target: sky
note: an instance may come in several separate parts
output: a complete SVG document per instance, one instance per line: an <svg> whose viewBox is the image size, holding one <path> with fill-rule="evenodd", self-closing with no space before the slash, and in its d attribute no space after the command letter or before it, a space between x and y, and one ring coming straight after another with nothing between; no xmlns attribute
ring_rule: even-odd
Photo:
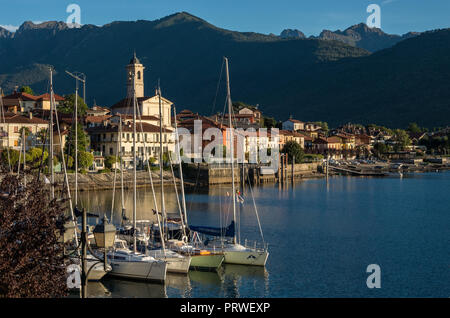
<svg viewBox="0 0 450 318"><path fill-rule="evenodd" d="M365 22L370 13L365 12L369 4L378 4L381 9L381 27L385 32L393 34L402 34L412 31L422 31L450 27L450 0L444 0L291 0L144 0L25 0L0 0L0 25L13 31L25 21L41 22L46 21L66 21L69 15L66 11L69 4L78 4L81 10L81 24L89 24L102 25L115 21L154 20L177 12L186 11L207 21L219 27L232 30L245 32L249 31L267 34L271 33L278 34L285 28L298 29L308 35L318 35L323 29L334 30L343 30L350 26L361 22Z"/></svg>

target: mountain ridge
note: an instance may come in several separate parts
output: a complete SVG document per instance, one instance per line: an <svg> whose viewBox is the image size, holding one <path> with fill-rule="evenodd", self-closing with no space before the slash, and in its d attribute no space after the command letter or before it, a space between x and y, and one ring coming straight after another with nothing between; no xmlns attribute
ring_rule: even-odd
<svg viewBox="0 0 450 318"><path fill-rule="evenodd" d="M0 38L0 84L7 93L17 85L30 85L35 91L48 92L48 64L56 69L54 84L57 94L71 93L74 88L73 80L64 74L64 70L85 72L87 76L87 103L92 104L94 97L99 105L110 106L126 95L124 68L135 50L145 67L145 90L147 95L152 94L159 78L165 96L176 103L178 109L188 108L207 115L219 110L213 106L223 56L229 57L233 99L260 105L260 109L268 116L284 119L292 114L299 119L311 121L324 120L333 125L355 120L365 123L391 124L397 126L405 126L411 121L430 126L443 124L450 111L444 102L449 97L446 92L450 79L435 70L450 69L448 61L450 37L448 29L436 31L434 41L429 40L430 34L426 33L398 42L394 46L374 53L339 41L312 38L302 39L282 39L276 36L222 29L187 13L178 13L158 20L118 21L101 26L85 25L80 28L66 28L57 22L44 24L36 28L29 24L18 35L11 38ZM419 89L420 75L435 85L429 89L434 93L426 100L427 92ZM400 96L409 94L422 104L411 100L410 110L406 111ZM392 102L377 97L372 103L363 98L372 94L372 90L383 96L391 96ZM423 113L421 108L433 109L433 104L440 105L440 115ZM217 101L225 97L221 87ZM372 77L379 82L375 85L370 81ZM415 44L406 48L410 40ZM414 56L421 63L415 63Z"/></svg>

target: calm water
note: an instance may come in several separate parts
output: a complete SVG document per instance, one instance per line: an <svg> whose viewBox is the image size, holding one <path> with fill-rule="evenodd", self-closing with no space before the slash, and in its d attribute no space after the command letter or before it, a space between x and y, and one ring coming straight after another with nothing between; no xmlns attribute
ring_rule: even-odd
<svg viewBox="0 0 450 318"><path fill-rule="evenodd" d="M277 185L268 185L253 189L266 242L268 242L270 254L266 268L249 267L234 265L225 266L219 273L210 273L190 271L189 275L168 275L166 286L111 279L105 279L102 283L90 284L90 296L137 297L450 297L450 172L379 178L332 177L327 185L325 180L308 180L281 188ZM220 215L230 218L230 199L226 195L227 188L215 188L206 193L192 193L187 196L189 224L219 226L221 221ZM260 239L252 201L247 189L245 195L245 203L240 207L241 223L241 239ZM110 211L112 191L81 193L81 202L92 211ZM138 217L148 219L153 217L149 211L154 206L151 191L141 189L138 194ZM378 264L381 268L381 289L368 289L366 285L368 264ZM173 191L167 191L167 210L176 211L177 202ZM131 217L132 205L132 192L125 192L127 214ZM119 222L120 191L115 194L116 209L114 220Z"/></svg>

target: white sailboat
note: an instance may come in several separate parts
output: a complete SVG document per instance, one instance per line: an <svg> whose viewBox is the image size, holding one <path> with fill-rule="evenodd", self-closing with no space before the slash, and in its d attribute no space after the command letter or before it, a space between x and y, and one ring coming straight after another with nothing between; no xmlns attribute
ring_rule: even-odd
<svg viewBox="0 0 450 318"><path fill-rule="evenodd" d="M226 68L227 92L227 100L228 104L230 136L229 140L231 157L232 193L233 215L233 221L230 226L224 229L216 229L204 227L190 227L195 231L209 233L219 237L219 238L208 243L207 247L204 247L208 250L221 250L225 256L224 263L246 265L265 266L269 253L267 247L263 242L263 247L251 246L241 245L236 236L236 199L237 193L235 188L234 165L234 137L232 121L232 106L230 88L228 58L224 57ZM226 238L232 236L232 240L230 241ZM257 216L256 206L255 204L255 211ZM259 223L259 218L257 215L258 221Z"/></svg>
<svg viewBox="0 0 450 318"><path fill-rule="evenodd" d="M160 234L161 238L162 248L156 249L146 250L146 254L154 257L158 259L166 261L168 265L168 271L175 273L182 273L187 274L189 270L191 262L191 255L182 255L173 251L166 249L164 239L163 231L164 227L161 227ZM159 115L160 134L159 138L160 142L159 160L160 170L161 194L161 202L162 210L163 224L165 224L166 217L165 204L164 191L163 164L163 147L162 124L163 126L162 117L161 90L158 82Z"/></svg>
<svg viewBox="0 0 450 318"><path fill-rule="evenodd" d="M75 150L75 195L74 200L75 204L75 208L77 208L78 200L78 156L77 158L78 150L78 108L78 80L85 82L77 76L67 71L66 71L67 75L68 74L76 80L75 101L74 107L75 143L74 142ZM107 264L106 269L104 264L98 261L99 260L90 254L88 254L86 259L87 263L87 268L90 269L88 277L88 281L96 281L100 280L111 270L111 266ZM55 104L53 98L53 87L51 84L51 109L54 109L57 121L57 126L59 135L60 135L59 128L59 124L56 111ZM79 256L78 258L72 258L72 262L73 261L79 266L81 266L80 262ZM51 118L53 116L52 111L50 114ZM66 178L68 180L67 175ZM81 273L81 267L80 268Z"/></svg>
<svg viewBox="0 0 450 318"><path fill-rule="evenodd" d="M108 258L111 262L112 270L109 274L119 277L137 279L149 281L164 282L166 278L167 269L168 265L165 261L137 252L137 242L136 231L134 230L133 233L133 250L131 251L126 245L125 241L116 238L115 248L107 254ZM136 229L136 203L137 199L136 190L136 168L137 164L136 159L136 93L134 88L133 95L133 168L134 172L133 189L133 228ZM133 87L135 87L135 74L131 74L133 78Z"/></svg>

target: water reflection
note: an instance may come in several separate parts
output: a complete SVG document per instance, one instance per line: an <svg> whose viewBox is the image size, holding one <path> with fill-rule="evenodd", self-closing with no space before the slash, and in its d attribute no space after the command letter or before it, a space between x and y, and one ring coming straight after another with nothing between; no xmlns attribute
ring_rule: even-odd
<svg viewBox="0 0 450 318"><path fill-rule="evenodd" d="M103 281L103 283L110 293L110 297L125 298L167 298L166 286L162 284L151 283L111 278L106 277Z"/></svg>
<svg viewBox="0 0 450 318"><path fill-rule="evenodd" d="M100 282L89 282L88 287L88 297L93 298L101 298L105 297L122 298L128 297L151 298L182 297L182 298L197 297L211 297L211 295L228 298L243 297L251 293L255 297L266 297L269 293L269 275L266 269L262 267L225 264L217 272L195 271L189 271L188 275L172 274L167 274L165 285L136 281L106 277Z"/></svg>

